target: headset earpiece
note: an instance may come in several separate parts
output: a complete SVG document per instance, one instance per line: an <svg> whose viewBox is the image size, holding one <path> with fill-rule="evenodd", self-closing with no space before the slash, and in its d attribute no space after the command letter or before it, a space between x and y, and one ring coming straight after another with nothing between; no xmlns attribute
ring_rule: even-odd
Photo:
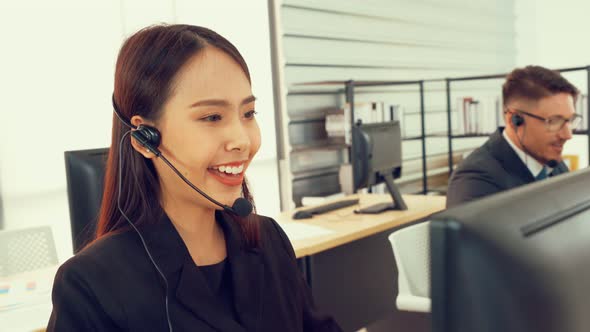
<svg viewBox="0 0 590 332"><path fill-rule="evenodd" d="M143 144L149 144L153 148L158 148L161 142L161 135L159 131L154 127L149 126L145 125L139 125L135 131L132 131L137 134L133 136L139 135L142 137L142 141L139 141Z"/></svg>
<svg viewBox="0 0 590 332"><path fill-rule="evenodd" d="M523 125L525 121L524 117L519 114L514 113L511 117L511 123L516 127L522 126Z"/></svg>
<svg viewBox="0 0 590 332"><path fill-rule="evenodd" d="M154 127L148 126L143 124L138 126L136 130L132 130L131 135L134 138L142 145L149 149L150 151L158 156L161 154L158 148L161 142L161 135L159 131Z"/></svg>
<svg viewBox="0 0 590 332"><path fill-rule="evenodd" d="M132 130L130 135L147 148L151 150L159 156L158 148L161 142L161 135L159 131L154 127L142 124L138 126L133 125L120 111L117 104L116 105L114 94L112 96L112 103L115 114L122 124L128 127Z"/></svg>

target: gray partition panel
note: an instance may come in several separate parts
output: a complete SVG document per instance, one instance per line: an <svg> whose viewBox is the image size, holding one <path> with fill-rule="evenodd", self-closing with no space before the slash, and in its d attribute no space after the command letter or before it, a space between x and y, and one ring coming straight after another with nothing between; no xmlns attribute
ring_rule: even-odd
<svg viewBox="0 0 590 332"><path fill-rule="evenodd" d="M333 172L302 178L300 178L293 181L293 200L298 207L301 206L302 197L307 196L324 196L337 193L341 191L337 169Z"/></svg>
<svg viewBox="0 0 590 332"><path fill-rule="evenodd" d="M388 230L369 237L349 243L309 257L307 276L318 308L334 317L345 331L355 331L385 319L391 322L403 322L407 313L398 311L395 305L395 300L398 292L397 281L397 272L392 249L387 237L394 231ZM429 314L413 318L416 324L422 326L428 326ZM395 326L395 331L402 331L407 330L407 326ZM376 324L382 325L387 323Z"/></svg>

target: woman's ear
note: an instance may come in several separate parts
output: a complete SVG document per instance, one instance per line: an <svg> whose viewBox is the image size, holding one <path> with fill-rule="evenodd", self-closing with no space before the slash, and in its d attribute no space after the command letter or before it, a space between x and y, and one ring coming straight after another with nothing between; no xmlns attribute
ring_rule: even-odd
<svg viewBox="0 0 590 332"><path fill-rule="evenodd" d="M131 144L134 149L143 156L148 159L152 159L156 157L156 155L138 141L135 138L131 137ZM149 125L141 116L137 115L136 115L131 118L131 124L137 127L140 125Z"/></svg>

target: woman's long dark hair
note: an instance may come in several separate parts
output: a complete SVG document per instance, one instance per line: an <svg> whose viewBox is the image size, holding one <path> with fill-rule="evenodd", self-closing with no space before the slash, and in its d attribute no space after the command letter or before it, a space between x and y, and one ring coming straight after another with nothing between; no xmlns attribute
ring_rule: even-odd
<svg viewBox="0 0 590 332"><path fill-rule="evenodd" d="M228 54L239 64L250 82L250 74L244 59L234 45L218 34L206 28L188 25L156 25L140 30L125 41L119 53L115 70L114 100L123 116L130 120L134 115L139 115L148 120L157 121L161 115L163 106L171 93L173 81L186 62L207 47L214 47ZM121 191L121 208L136 226L158 221L164 212L160 204L161 188L153 162L135 151L130 144L122 144L122 151L119 151L119 143L128 128L113 115L112 141L107 162L102 204L100 209L95 240L110 234L128 231L131 227L121 214L117 207L119 162L123 161ZM233 217L240 225L246 245L250 247L258 246L259 239L258 225L255 214L245 218ZM245 180L242 186L243 197L254 203Z"/></svg>

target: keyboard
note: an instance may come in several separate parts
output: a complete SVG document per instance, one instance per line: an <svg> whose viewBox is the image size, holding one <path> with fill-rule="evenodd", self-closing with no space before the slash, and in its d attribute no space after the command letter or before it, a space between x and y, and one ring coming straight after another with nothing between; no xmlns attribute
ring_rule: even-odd
<svg viewBox="0 0 590 332"><path fill-rule="evenodd" d="M293 215L293 219L303 219L312 218L313 215L326 213L332 211L340 209L346 207L359 204L359 199L347 199L345 200L341 200L330 203L325 204L316 206L303 210L298 211Z"/></svg>

